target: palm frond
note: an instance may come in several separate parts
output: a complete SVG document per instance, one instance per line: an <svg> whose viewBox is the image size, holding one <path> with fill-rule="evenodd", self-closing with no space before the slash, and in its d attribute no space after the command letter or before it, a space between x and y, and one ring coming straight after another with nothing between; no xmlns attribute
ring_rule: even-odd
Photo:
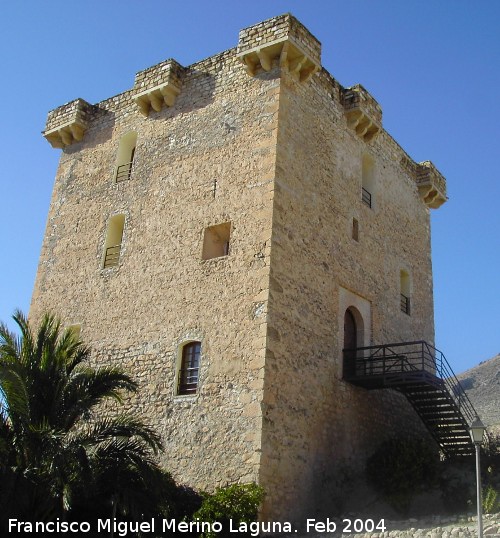
<svg viewBox="0 0 500 538"><path fill-rule="evenodd" d="M75 423L85 416L90 416L95 408L104 401L111 398L122 404L122 392L137 392L138 384L118 368L110 367L103 367L96 369L88 367L79 366L68 379L62 395L60 404L61 420L65 428L71 429Z"/></svg>
<svg viewBox="0 0 500 538"><path fill-rule="evenodd" d="M112 441L136 438L156 454L163 448L160 436L151 428L131 415L127 414L122 414L115 417L105 417L78 430L71 432L68 436L69 442L76 443L85 446L99 445L106 441Z"/></svg>
<svg viewBox="0 0 500 538"><path fill-rule="evenodd" d="M21 311L16 311L13 317L19 327L19 336L0 323L0 416L0 472L7 470L30 493L26 498L19 495L25 511L33 510L34 503L44 507L43 514L60 515L79 510L88 505L99 511L114 499L118 502L120 514L161 513L168 504L167 490L173 488L171 476L160 469L155 457L163 447L159 436L154 430L132 415L113 413L105 404L110 399L122 403L123 395L137 391L138 385L131 377L118 368L110 367L93 368L89 366L90 350L68 330L62 331L60 319L46 313L35 331Z"/></svg>
<svg viewBox="0 0 500 538"><path fill-rule="evenodd" d="M13 361L18 361L21 353L21 339L3 323L0 323L0 360L9 362L15 360Z"/></svg>

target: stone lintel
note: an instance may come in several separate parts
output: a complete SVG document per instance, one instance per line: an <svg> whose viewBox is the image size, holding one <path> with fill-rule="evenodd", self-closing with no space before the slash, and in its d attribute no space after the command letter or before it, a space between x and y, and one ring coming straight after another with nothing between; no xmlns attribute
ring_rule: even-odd
<svg viewBox="0 0 500 538"><path fill-rule="evenodd" d="M446 181L444 177L429 160L417 164L417 185L420 196L424 202L429 208L434 209L438 208L447 201L446 192Z"/></svg>
<svg viewBox="0 0 500 538"><path fill-rule="evenodd" d="M367 142L371 141L378 135L382 128L382 109L378 103L364 87L359 84L343 90L343 99L344 109L347 121L349 127L355 130L357 135Z"/></svg>
<svg viewBox="0 0 500 538"><path fill-rule="evenodd" d="M89 116L94 107L82 99L76 99L49 112L46 124L46 128L43 135L53 148L63 148L82 140L88 126Z"/></svg>
<svg viewBox="0 0 500 538"><path fill-rule="evenodd" d="M262 22L240 31L237 52L237 58L245 65L247 72L250 76L255 76L258 70L270 71L274 66L279 65L282 69L295 76L301 82L307 81L321 66L321 44L299 21L289 14L285 14Z"/></svg>
<svg viewBox="0 0 500 538"><path fill-rule="evenodd" d="M163 106L172 107L175 103L175 101L181 90L182 80L184 69L179 63L172 59L171 59L137 73L135 78L133 99L138 106L141 113L148 116L151 109L159 112Z"/></svg>

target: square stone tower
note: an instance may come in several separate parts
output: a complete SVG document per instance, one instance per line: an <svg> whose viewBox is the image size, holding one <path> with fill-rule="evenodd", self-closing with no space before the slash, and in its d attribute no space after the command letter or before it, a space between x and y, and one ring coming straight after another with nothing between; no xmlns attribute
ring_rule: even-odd
<svg viewBox="0 0 500 538"><path fill-rule="evenodd" d="M150 421L164 437L166 466L177 480L205 491L233 482L260 482L267 494L261 518L290 521L331 512L340 470L359 469L384 436L421 427L418 417L403 396L394 391L369 391L344 380L343 349L413 340L433 341L433 306L429 211L446 201L445 180L430 162L415 163L382 127L382 109L362 85L344 89L321 65L319 41L289 13L241 30L237 47L186 67L171 59L136 74L133 89L93 105L79 98L50 112L44 135L53 147L62 148L30 312L35 321L47 310L55 312L92 347L94 362L118 364L140 381L140 393L126 404Z"/></svg>

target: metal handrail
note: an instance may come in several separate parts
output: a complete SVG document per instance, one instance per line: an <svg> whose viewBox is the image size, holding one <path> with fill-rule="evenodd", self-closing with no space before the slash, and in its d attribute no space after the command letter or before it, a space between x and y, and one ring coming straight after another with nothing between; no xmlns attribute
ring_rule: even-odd
<svg viewBox="0 0 500 538"><path fill-rule="evenodd" d="M471 402L443 353L425 341L414 341L410 342L402 342L344 350L345 361L354 361L354 368L349 369L356 378L356 371L362 371L364 375L375 375L380 376L397 373L404 373L410 371L428 372L441 380L460 411L464 416L469 424L473 421L477 414ZM345 371L349 371L347 363Z"/></svg>
<svg viewBox="0 0 500 538"><path fill-rule="evenodd" d="M410 298L407 296L401 293L400 296L400 303L401 311L409 315L410 313Z"/></svg>
<svg viewBox="0 0 500 538"><path fill-rule="evenodd" d="M117 183L118 182L129 180L131 176L132 170L133 161L126 163L118 166L115 179Z"/></svg>
<svg viewBox="0 0 500 538"><path fill-rule="evenodd" d="M121 244L117 244L119 245L114 245L106 248L105 256L104 261L104 268L112 267L118 265L120 254L121 248Z"/></svg>

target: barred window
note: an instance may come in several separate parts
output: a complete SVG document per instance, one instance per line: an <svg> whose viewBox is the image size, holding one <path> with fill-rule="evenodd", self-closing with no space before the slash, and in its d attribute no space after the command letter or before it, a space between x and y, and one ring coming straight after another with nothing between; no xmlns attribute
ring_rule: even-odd
<svg viewBox="0 0 500 538"><path fill-rule="evenodd" d="M372 158L367 155L363 155L362 160L362 188L361 197L364 204L373 209L374 201L374 189L375 185L374 162Z"/></svg>
<svg viewBox="0 0 500 538"><path fill-rule="evenodd" d="M123 214L112 216L109 220L104 248L103 263L103 268L108 268L117 266L119 262L122 245L123 231L124 233L125 215Z"/></svg>
<svg viewBox="0 0 500 538"><path fill-rule="evenodd" d="M178 381L177 394L179 395L196 394L198 387L199 373L201 349L201 342L190 342L182 347L182 356L180 368L178 375Z"/></svg>
<svg viewBox="0 0 500 538"><path fill-rule="evenodd" d="M400 307L401 311L408 315L412 314L411 313L411 301L410 297L411 283L410 276L408 272L404 270L400 270Z"/></svg>
<svg viewBox="0 0 500 538"><path fill-rule="evenodd" d="M119 144L115 174L115 182L118 183L127 180L131 178L137 140L137 133L133 132L129 132L122 137Z"/></svg>

